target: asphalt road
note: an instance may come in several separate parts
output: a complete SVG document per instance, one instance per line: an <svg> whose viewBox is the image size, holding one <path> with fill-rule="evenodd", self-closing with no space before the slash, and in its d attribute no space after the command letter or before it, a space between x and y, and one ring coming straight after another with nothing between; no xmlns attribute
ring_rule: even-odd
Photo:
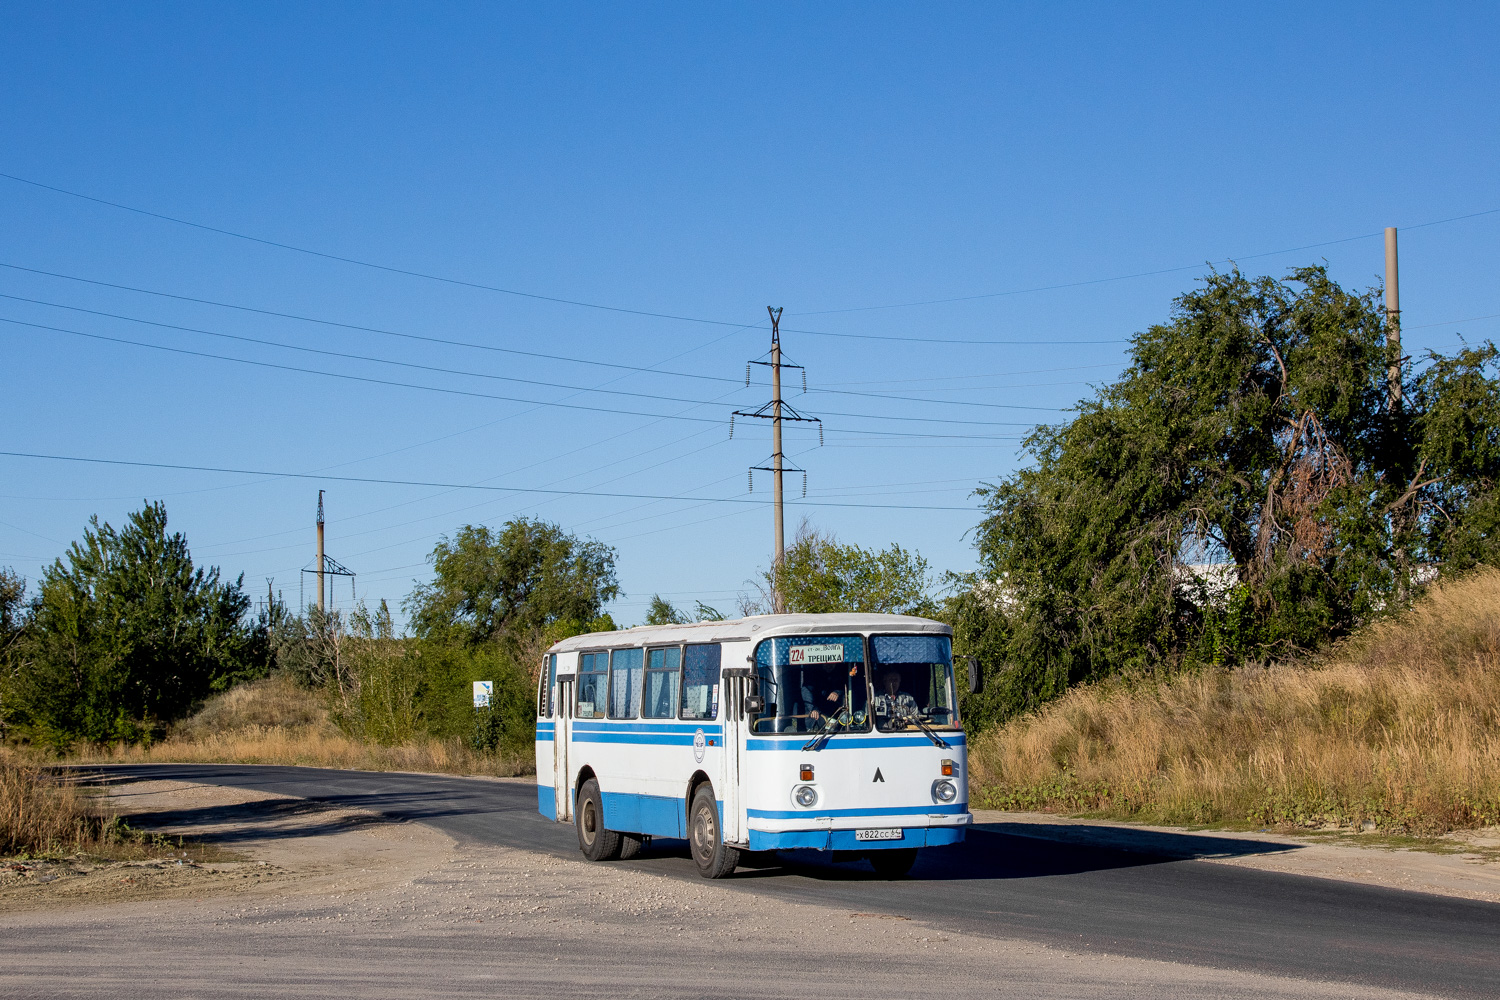
<svg viewBox="0 0 1500 1000"><path fill-rule="evenodd" d="M833 865L812 854L755 857L726 882L740 891L860 911L897 914L959 932L1031 940L1061 947L1322 981L1372 985L1459 997L1500 997L1500 905L1343 883L1188 860L1196 838L1184 836L1174 859L1146 853L1054 843L1011 833L1006 824L976 825L963 845L925 850L908 880L878 881L859 863ZM260 790L378 812L395 819L427 823L464 842L494 844L577 857L572 825L554 824L537 814L534 785L450 777L248 765L121 765L107 770ZM699 878L682 842L659 842L637 861L613 863L693 880ZM1203 851L1223 854L1225 838L1203 838ZM1241 842L1246 853L1267 849L1261 842Z"/></svg>

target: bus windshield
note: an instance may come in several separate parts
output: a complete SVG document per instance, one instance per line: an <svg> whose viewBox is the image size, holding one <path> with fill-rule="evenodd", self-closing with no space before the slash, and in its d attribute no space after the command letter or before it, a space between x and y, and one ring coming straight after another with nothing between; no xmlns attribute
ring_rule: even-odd
<svg viewBox="0 0 1500 1000"><path fill-rule="evenodd" d="M874 636L871 640L875 697L873 703L873 714L876 725L881 732L899 731L924 725L936 729L958 728L958 722L951 657L951 639L945 636Z"/></svg>
<svg viewBox="0 0 1500 1000"><path fill-rule="evenodd" d="M869 730L868 683L863 636L808 636L767 639L757 646L755 657L764 709L752 724L752 731L759 733L805 733L819 731Z"/></svg>

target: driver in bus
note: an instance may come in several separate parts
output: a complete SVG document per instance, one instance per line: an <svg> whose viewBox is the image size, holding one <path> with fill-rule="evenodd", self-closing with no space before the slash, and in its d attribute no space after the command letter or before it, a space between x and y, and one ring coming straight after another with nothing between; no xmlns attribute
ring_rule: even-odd
<svg viewBox="0 0 1500 1000"><path fill-rule="evenodd" d="M916 717L919 713L917 702L911 694L902 690L902 677L899 670L893 667L889 667L883 671L881 678L884 690L874 698L874 709L876 714L889 722Z"/></svg>

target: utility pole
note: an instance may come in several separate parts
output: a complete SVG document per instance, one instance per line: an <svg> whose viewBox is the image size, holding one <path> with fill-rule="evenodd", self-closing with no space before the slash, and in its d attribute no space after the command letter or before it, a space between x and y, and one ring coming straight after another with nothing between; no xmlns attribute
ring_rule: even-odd
<svg viewBox="0 0 1500 1000"><path fill-rule="evenodd" d="M1388 378L1389 409L1393 414L1402 402L1401 373L1401 347L1397 239L1397 228L1388 226L1385 230L1385 301L1387 321L1387 341L1389 361Z"/></svg>
<svg viewBox="0 0 1500 1000"><path fill-rule="evenodd" d="M774 505L774 565L778 575L785 560L783 494L784 457L782 443L781 350L779 336L779 320L783 309L767 307L772 323L771 361L772 383L772 416ZM774 600L778 614L783 611L778 589Z"/></svg>
<svg viewBox="0 0 1500 1000"><path fill-rule="evenodd" d="M325 490L319 490L318 497L318 505L316 522L317 550L316 556L317 562L316 574L317 580L317 607L320 613L325 612L325 578L324 573L325 551L325 522L323 498Z"/></svg>
<svg viewBox="0 0 1500 1000"><path fill-rule="evenodd" d="M319 490L316 526L317 542L316 567L312 568L303 567L298 588L305 587L306 574L315 574L317 591L316 605L319 612L326 612L327 598L332 596L326 582L326 576L342 576L349 577L351 581L351 595L354 596L354 579L356 574L325 553L325 535L324 490ZM299 601L303 600L303 590L299 589ZM307 605L302 604L304 612Z"/></svg>
<svg viewBox="0 0 1500 1000"><path fill-rule="evenodd" d="M746 385L750 385L750 364L766 365L771 368L772 399L755 411L736 411L731 415L730 434L732 439L735 415L771 420L773 450L770 467L752 467L749 484L753 492L753 470L768 471L773 473L774 545L772 604L774 613L785 613L785 600L779 582L785 558L783 484L785 471L801 471L803 475L803 495L806 495L806 470L786 466L783 448L782 423L786 421L817 423L822 444L822 424L819 418L804 416L782 398L782 368L803 369L803 388L806 392L805 370L799 365L785 363L778 334L782 308L767 306L772 326L770 361L754 361L746 366Z"/></svg>

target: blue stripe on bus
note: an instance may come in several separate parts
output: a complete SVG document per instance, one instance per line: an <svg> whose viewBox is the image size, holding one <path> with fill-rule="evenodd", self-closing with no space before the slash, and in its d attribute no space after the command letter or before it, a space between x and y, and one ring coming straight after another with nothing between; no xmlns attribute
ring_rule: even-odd
<svg viewBox="0 0 1500 1000"><path fill-rule="evenodd" d="M750 851L763 851L805 849L867 852L875 850L941 846L963 842L967 829L961 825L956 827L903 828L902 840L858 841L854 830L789 831L772 832L749 830L748 847Z"/></svg>
<svg viewBox="0 0 1500 1000"><path fill-rule="evenodd" d="M555 731L555 723L540 721L536 723L536 731L539 733L551 733Z"/></svg>
<svg viewBox="0 0 1500 1000"><path fill-rule="evenodd" d="M673 723L669 722L651 723L636 723L620 721L594 721L576 720L572 727L575 732L626 732L675 734L684 733L691 735L701 728L706 735L722 735L722 727L718 725L705 725L689 722Z"/></svg>
<svg viewBox="0 0 1500 1000"><path fill-rule="evenodd" d="M827 810L777 810L747 809L748 816L752 818L781 819L848 817L867 816L934 815L955 815L967 813L968 809L966 802L957 804L898 807L873 807Z"/></svg>
<svg viewBox="0 0 1500 1000"><path fill-rule="evenodd" d="M539 810L542 815L550 820L556 821L556 799L554 787L548 785L538 785L538 800Z"/></svg>
<svg viewBox="0 0 1500 1000"><path fill-rule="evenodd" d="M868 738L852 735L836 734L821 746L821 750L854 749L866 749L934 745L925 737L911 737L907 736ZM794 738L749 738L746 743L747 750L799 750L812 738L811 734L800 734ZM966 746L966 738L961 734L941 734L942 738L953 747Z"/></svg>
<svg viewBox="0 0 1500 1000"><path fill-rule="evenodd" d="M695 735L690 733L643 733L590 731L592 732L574 732L572 742L583 743L612 743L691 747L695 745ZM713 749L719 749L718 739L715 735Z"/></svg>

